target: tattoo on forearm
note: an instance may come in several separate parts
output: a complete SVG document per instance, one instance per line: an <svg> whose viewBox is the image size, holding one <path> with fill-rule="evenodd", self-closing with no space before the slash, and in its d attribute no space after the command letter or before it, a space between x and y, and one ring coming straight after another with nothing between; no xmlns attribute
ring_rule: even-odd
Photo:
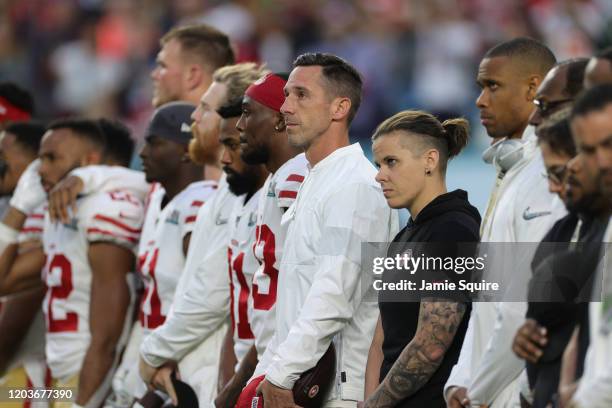
<svg viewBox="0 0 612 408"><path fill-rule="evenodd" d="M393 407L400 401L415 393L428 381L440 365L447 350L450 346L466 309L466 304L447 301L438 301L429 299L421 302L418 325L415 337L404 349L381 384L366 402L366 407Z"/></svg>

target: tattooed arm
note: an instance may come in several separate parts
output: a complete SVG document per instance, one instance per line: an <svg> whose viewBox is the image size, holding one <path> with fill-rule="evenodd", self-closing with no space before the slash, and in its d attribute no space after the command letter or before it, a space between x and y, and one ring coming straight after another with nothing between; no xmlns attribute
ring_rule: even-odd
<svg viewBox="0 0 612 408"><path fill-rule="evenodd" d="M397 403L418 391L431 377L441 364L447 350L452 343L457 329L460 324L466 309L465 304L445 300L441 301L437 299L425 299L421 302L417 330L414 337L404 349L388 373L383 381L365 403L365 407L375 407L379 408L394 407Z"/></svg>

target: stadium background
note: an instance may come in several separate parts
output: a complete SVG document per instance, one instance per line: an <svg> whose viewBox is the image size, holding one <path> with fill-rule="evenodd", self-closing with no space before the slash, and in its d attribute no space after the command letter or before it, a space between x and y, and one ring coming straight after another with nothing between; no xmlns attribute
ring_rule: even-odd
<svg viewBox="0 0 612 408"><path fill-rule="evenodd" d="M150 72L154 67L159 37L175 24L202 22L209 23L228 33L236 45L239 61L265 61L273 71L288 71L294 57L305 51L328 51L348 59L362 72L365 82L363 104L352 127L352 138L361 142L367 152L370 148L369 136L380 121L398 110L410 108L426 109L444 118L460 115L469 119L472 126L472 140L466 152L451 163L448 174L449 189L461 187L469 191L471 201L483 212L493 180L494 170L480 161L480 154L489 142L480 123L474 102L478 92L474 76L482 54L491 45L514 36L525 35L540 39L552 48L559 60L592 54L596 50L612 44L612 0L405 0L244 0L236 1L202 0L0 0L0 81L13 80L33 92L37 106L36 117L43 120L66 115L79 114L120 118L131 127L135 138L141 143L143 130L152 112Z"/></svg>

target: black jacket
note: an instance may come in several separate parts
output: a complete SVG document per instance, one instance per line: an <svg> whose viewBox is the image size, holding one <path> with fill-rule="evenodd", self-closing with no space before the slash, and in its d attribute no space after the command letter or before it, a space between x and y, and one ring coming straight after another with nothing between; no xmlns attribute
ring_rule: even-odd
<svg viewBox="0 0 612 408"><path fill-rule="evenodd" d="M534 391L534 408L547 407L558 387L562 355L575 327L580 325L577 366L576 373L578 378L582 375L584 359L589 341L588 318L588 303L590 299L595 269L601 254L600 248L606 225L595 218L582 217L582 224L578 236L578 244L570 244L579 219L577 214L571 213L558 221L546 235L539 246L532 262L532 278L529 284L527 317L535 319L539 324L547 328L548 343L543 349L543 354L536 364L526 363L530 386Z"/></svg>
<svg viewBox="0 0 612 408"><path fill-rule="evenodd" d="M467 193L462 190L457 190L439 196L427 205L414 220L410 220L405 228L401 230L393 241L399 243L431 243L478 242L479 238L480 216L476 208L468 202ZM420 305L418 301L389 302L381 301L379 296L379 305L384 336L382 349L384 356L379 379L382 381L402 351L415 335L417 327ZM429 381L412 395L401 402L397 407L446 407L443 397L443 388L452 368L457 361L466 331L471 309L468 303L468 308L456 333L453 342L447 351L441 364ZM389 256L395 256L390 250Z"/></svg>

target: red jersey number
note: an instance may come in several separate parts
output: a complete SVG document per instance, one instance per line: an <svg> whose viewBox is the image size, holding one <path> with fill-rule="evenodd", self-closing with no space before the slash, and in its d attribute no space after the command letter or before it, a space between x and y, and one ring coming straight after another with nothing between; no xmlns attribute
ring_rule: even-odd
<svg viewBox="0 0 612 408"><path fill-rule="evenodd" d="M240 339L253 339L254 337L248 319L248 305L249 287L243 272L244 253L242 252L232 261L233 254L231 248L228 248L230 283L231 316L232 326ZM240 287L239 298L235 300L234 293L234 284L233 275L234 273ZM234 310L235 302L237 302L238 312L237 321Z"/></svg>
<svg viewBox="0 0 612 408"><path fill-rule="evenodd" d="M148 264L148 279L146 281L146 290L141 302L140 315L140 320L142 327L149 329L154 329L163 324L165 320L165 316L161 313L161 301L159 296L155 274L155 270L158 257L159 249L156 248ZM148 256L149 252L147 252L139 258L139 268L143 276L147 277L143 272L144 272L143 268Z"/></svg>
<svg viewBox="0 0 612 408"><path fill-rule="evenodd" d="M47 267L47 275L59 273L60 277L59 284L54 286L50 279L46 278L48 287L47 322L48 332L52 333L69 332L73 332L78 330L78 315L74 312L70 312L66 313L65 318L61 319L55 317L53 311L53 303L57 300L66 300L69 296L73 289L72 274L72 267L69 260L62 254L58 254L53 255Z"/></svg>
<svg viewBox="0 0 612 408"><path fill-rule="evenodd" d="M259 287L254 280L253 287L253 293L254 309L259 310L268 310L273 307L276 301L277 293L278 271L274 266L276 261L275 254L275 236L269 227L265 224L256 226L256 237L258 237L257 241L254 245L259 245L259 242L263 242L263 273L269 277L269 286L267 294L259 292Z"/></svg>

